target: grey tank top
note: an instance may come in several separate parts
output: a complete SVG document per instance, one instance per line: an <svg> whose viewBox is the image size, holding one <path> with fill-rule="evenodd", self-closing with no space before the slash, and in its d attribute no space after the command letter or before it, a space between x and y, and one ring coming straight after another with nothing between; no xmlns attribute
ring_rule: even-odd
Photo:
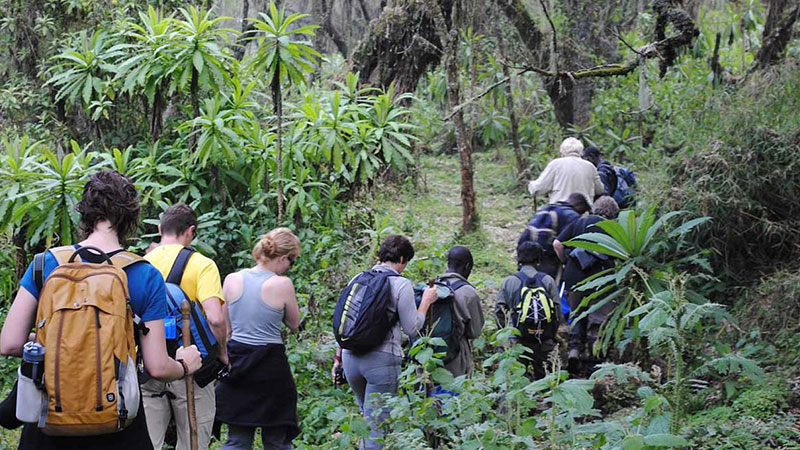
<svg viewBox="0 0 800 450"><path fill-rule="evenodd" d="M284 310L271 307L262 300L261 291L263 283L276 274L272 272L246 269L239 272L243 280L243 290L241 296L236 300L230 302L229 311L232 327L232 339L238 342L250 345L283 344L281 328L284 317Z"/></svg>

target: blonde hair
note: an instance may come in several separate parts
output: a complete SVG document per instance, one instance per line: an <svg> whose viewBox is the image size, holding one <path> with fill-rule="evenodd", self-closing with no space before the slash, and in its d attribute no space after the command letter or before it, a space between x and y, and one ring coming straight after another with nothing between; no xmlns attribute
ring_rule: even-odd
<svg viewBox="0 0 800 450"><path fill-rule="evenodd" d="M253 258L257 261L264 262L288 254L296 257L300 252L300 240L289 228L281 227L272 230L266 234L262 235L261 239L255 246L252 252Z"/></svg>

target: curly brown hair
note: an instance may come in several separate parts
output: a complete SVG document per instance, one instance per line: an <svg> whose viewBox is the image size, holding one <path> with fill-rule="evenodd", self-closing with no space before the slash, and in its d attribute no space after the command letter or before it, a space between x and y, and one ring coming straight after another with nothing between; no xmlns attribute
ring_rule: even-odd
<svg viewBox="0 0 800 450"><path fill-rule="evenodd" d="M138 193L132 181L127 177L113 170L103 170L92 175L84 187L82 198L76 207L76 211L81 215L80 224L80 230L83 235L87 236L92 233L99 222L106 220L111 221L111 226L117 233L119 240L123 241L137 229L141 207Z"/></svg>

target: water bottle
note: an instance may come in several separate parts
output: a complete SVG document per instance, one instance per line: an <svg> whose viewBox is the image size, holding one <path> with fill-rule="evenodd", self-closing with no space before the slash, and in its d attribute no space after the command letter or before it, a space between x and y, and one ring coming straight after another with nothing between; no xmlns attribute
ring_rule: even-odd
<svg viewBox="0 0 800 450"><path fill-rule="evenodd" d="M42 412L42 408L45 404L45 397L43 381L45 348L41 344L34 342L27 342L23 348L23 361L18 370L18 386L17 391L16 414L17 419L26 423L35 423L39 421Z"/></svg>
<svg viewBox="0 0 800 450"><path fill-rule="evenodd" d="M27 376L27 373L37 386L41 387L42 377L44 370L44 363L45 347L36 342L27 342L23 348L23 366L25 366L23 370Z"/></svg>

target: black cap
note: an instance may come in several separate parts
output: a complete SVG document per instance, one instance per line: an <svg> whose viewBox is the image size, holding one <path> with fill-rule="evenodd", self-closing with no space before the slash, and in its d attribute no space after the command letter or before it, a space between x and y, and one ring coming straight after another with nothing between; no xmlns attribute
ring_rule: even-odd
<svg viewBox="0 0 800 450"><path fill-rule="evenodd" d="M602 156L602 153L598 147L594 146L589 146L584 149L583 154L584 157L590 157L594 158L595 157Z"/></svg>

